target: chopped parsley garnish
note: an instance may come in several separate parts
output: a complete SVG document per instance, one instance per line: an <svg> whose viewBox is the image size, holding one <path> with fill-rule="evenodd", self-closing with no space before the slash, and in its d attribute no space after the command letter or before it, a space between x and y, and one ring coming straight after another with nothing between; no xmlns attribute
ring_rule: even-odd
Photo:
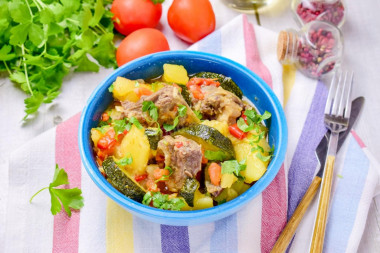
<svg viewBox="0 0 380 253"><path fill-rule="evenodd" d="M56 187L63 185L68 185L69 183L67 174L63 168L59 168L57 163L56 165L55 172L53 177L53 181L49 185L48 187L43 188L36 193L31 197L30 202L31 203L34 197L43 190L48 189L51 196L51 212L54 216L61 211L63 206L65 211L70 218L71 216L71 208L78 210L84 206L83 198L81 189L76 188L68 189L57 189Z"/></svg>
<svg viewBox="0 0 380 253"><path fill-rule="evenodd" d="M173 125L168 124L164 123L163 125L164 129L168 132L172 130L178 125L179 121L179 117L184 117L186 115L187 111L187 107L184 105L178 105L178 116L174 119L173 124Z"/></svg>
<svg viewBox="0 0 380 253"><path fill-rule="evenodd" d="M109 92L112 93L114 89L114 84L112 84L108 89Z"/></svg>
<svg viewBox="0 0 380 253"><path fill-rule="evenodd" d="M116 164L120 166L124 166L132 164L133 160L133 159L130 155L129 153L129 156L123 157L123 158L118 160L114 159Z"/></svg>
<svg viewBox="0 0 380 253"><path fill-rule="evenodd" d="M157 122L158 118L158 109L154 103L155 102L149 101L144 101L142 104L142 111L145 112L149 111L149 116L155 121Z"/></svg>
<svg viewBox="0 0 380 253"><path fill-rule="evenodd" d="M200 111L196 110L194 110L194 112L198 119L202 119L203 117L202 113Z"/></svg>
<svg viewBox="0 0 380 253"><path fill-rule="evenodd" d="M109 130L110 126L107 124L108 125L103 125L99 127L95 128L95 129L99 131L103 134L104 134Z"/></svg>
<svg viewBox="0 0 380 253"><path fill-rule="evenodd" d="M113 121L112 126L113 124L113 128L115 132L116 136L122 133L126 130L127 130L127 124L125 119L121 119L123 120L117 120Z"/></svg>
<svg viewBox="0 0 380 253"><path fill-rule="evenodd" d="M152 192L148 191L144 196L143 199L142 204L150 206L151 202L153 206L160 209L171 210L178 211L185 206L185 202L180 198L173 198L169 199L169 195L160 193L161 192Z"/></svg>
<svg viewBox="0 0 380 253"><path fill-rule="evenodd" d="M135 117L131 117L130 119L129 117L129 121L132 125L133 123L138 129L142 129L143 128L141 124ZM129 131L128 128L127 130Z"/></svg>
<svg viewBox="0 0 380 253"><path fill-rule="evenodd" d="M244 178L240 173L240 172L245 170L246 168L246 162L247 161L243 160L240 162L239 162L236 160L228 160L230 161L226 161L221 164L222 170L222 174L234 174L236 177L244 179L242 178Z"/></svg>
<svg viewBox="0 0 380 253"><path fill-rule="evenodd" d="M247 124L243 118L239 118L238 122L237 120L237 125L241 131L242 130L244 132L248 132L254 129L258 129L259 125L262 121L267 119L271 117L271 113L270 113L267 111L265 111L263 115L258 114L255 110L246 110L244 113L245 117L246 115Z"/></svg>

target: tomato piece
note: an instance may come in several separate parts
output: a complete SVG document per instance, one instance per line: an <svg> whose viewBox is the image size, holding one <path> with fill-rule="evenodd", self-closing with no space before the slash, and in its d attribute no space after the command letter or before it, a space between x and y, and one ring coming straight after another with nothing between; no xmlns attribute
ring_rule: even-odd
<svg viewBox="0 0 380 253"><path fill-rule="evenodd" d="M149 89L145 87L139 87L135 89L135 92L138 97L144 96L148 96L152 94L154 94L152 93L154 92Z"/></svg>
<svg viewBox="0 0 380 253"><path fill-rule="evenodd" d="M158 168L153 171L153 175L156 180L161 178L165 175L167 175L168 176L170 172L168 172L170 171L166 169L162 169Z"/></svg>
<svg viewBox="0 0 380 253"><path fill-rule="evenodd" d="M104 136L100 138L97 144L97 146L99 149L106 150L112 150L112 149L116 144L117 142L115 138L115 132L112 127L111 129L108 130Z"/></svg>
<svg viewBox="0 0 380 253"><path fill-rule="evenodd" d="M157 26L161 17L162 13L162 5L159 3L154 4L152 0L114 0L111 7L111 12L115 15L111 18L114 22L115 29L123 35L127 35L139 29L144 28L153 28Z"/></svg>
<svg viewBox="0 0 380 253"><path fill-rule="evenodd" d="M206 158L204 154L204 150L202 148L201 152L202 150L202 159L201 163L203 164L207 164L208 163L208 159Z"/></svg>
<svg viewBox="0 0 380 253"><path fill-rule="evenodd" d="M123 39L118 48L116 52L116 59L118 66L120 66L132 60L142 56L157 52L170 50L170 48L167 40L163 33L156 29L150 28L144 28L133 32Z"/></svg>
<svg viewBox="0 0 380 253"><path fill-rule="evenodd" d="M204 78L192 77L187 84L187 86L197 85L198 86L206 85L206 86L210 85L214 85L214 86L218 87L220 86L220 82L215 79L208 78Z"/></svg>
<svg viewBox="0 0 380 253"><path fill-rule="evenodd" d="M193 43L201 39L215 30L215 15L211 4L209 0L174 0L168 11L167 18L169 25L176 35L183 40L190 43Z"/></svg>
<svg viewBox="0 0 380 253"><path fill-rule="evenodd" d="M242 140L243 139L248 135L240 129L238 127L236 123L234 124L230 126L229 125L229 130L230 134L237 138L238 139Z"/></svg>
<svg viewBox="0 0 380 253"><path fill-rule="evenodd" d="M109 113L103 113L101 117L101 121L108 121L110 117L108 114Z"/></svg>
<svg viewBox="0 0 380 253"><path fill-rule="evenodd" d="M146 186L148 190L148 191L155 192L160 191L160 189L158 188L156 183L151 178L147 178L149 179L146 182Z"/></svg>
<svg viewBox="0 0 380 253"><path fill-rule="evenodd" d="M221 166L218 164L213 162L213 163L210 164L208 168L208 172L210 177L210 180L212 184L218 186L220 185L221 177Z"/></svg>
<svg viewBox="0 0 380 253"><path fill-rule="evenodd" d="M180 148L184 145L183 142L176 142L175 145L177 148Z"/></svg>
<svg viewBox="0 0 380 253"><path fill-rule="evenodd" d="M243 111L241 117L245 122L248 126L247 116L245 115L244 114L245 111Z"/></svg>
<svg viewBox="0 0 380 253"><path fill-rule="evenodd" d="M143 174L141 175L136 175L135 177L135 181L138 182L143 180L147 178L148 175L147 174Z"/></svg>
<svg viewBox="0 0 380 253"><path fill-rule="evenodd" d="M195 85L191 85L188 87L191 93L193 94L194 98L201 100L204 99L204 95L202 91L201 90L200 86Z"/></svg>

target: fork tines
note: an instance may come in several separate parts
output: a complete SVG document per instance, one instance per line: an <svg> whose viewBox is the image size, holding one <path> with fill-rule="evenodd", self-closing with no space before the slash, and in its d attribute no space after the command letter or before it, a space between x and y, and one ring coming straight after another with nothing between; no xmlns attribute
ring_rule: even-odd
<svg viewBox="0 0 380 253"><path fill-rule="evenodd" d="M347 121L347 124L350 116L351 108L351 100L350 100L353 81L353 71L346 71L338 69L335 72L330 85L330 89L326 104L325 111L325 118L330 116L335 118L335 120L340 119L344 122Z"/></svg>

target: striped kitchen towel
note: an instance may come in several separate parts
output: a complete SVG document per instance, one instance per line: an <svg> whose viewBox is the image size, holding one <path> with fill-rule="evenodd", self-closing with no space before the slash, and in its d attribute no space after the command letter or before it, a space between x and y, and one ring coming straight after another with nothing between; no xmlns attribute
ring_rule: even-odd
<svg viewBox="0 0 380 253"><path fill-rule="evenodd" d="M323 125L323 111L327 93L327 89L323 83L306 78L291 67L283 68L276 59L276 46L277 34L260 27L252 26L242 14L189 49L222 55L245 65L264 79L273 89L284 105L289 129L289 141L286 159L277 176L264 192L249 203L245 208L233 215L213 223L184 227L169 226L152 223L133 216L104 195L91 180L81 164L77 142L77 132L80 114L76 115L54 128L33 139L12 153L9 162L9 193L8 197L4 252L120 252L250 252L269 252L274 244L279 234L309 185L314 175L317 163L314 151L326 131ZM379 166L355 132L351 132L336 161L337 175L334 182L332 202L325 243L325 252L355 252L359 244L364 228L369 206L379 180ZM47 191L43 192L29 204L29 197L52 180L56 162L68 172L71 187L81 187L85 201L85 205L80 212L74 212L70 219L64 212L53 217L50 213L50 197ZM290 249L291 252L306 252L311 233L314 207L307 214L298 231Z"/></svg>

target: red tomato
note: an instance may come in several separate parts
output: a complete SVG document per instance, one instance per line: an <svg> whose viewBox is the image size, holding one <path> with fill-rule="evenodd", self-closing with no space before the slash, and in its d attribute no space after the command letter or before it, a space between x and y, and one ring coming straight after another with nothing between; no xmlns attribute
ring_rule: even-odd
<svg viewBox="0 0 380 253"><path fill-rule="evenodd" d="M215 30L215 15L213 11L211 3L207 0L174 0L168 11L167 19L170 26L177 36L187 42L193 43L201 39Z"/></svg>
<svg viewBox="0 0 380 253"><path fill-rule="evenodd" d="M113 18L115 29L123 35L127 35L139 29L144 28L151 28L156 27L161 17L162 13L162 7L160 3L155 4L150 0L114 0L112 4L111 11L114 15Z"/></svg>
<svg viewBox="0 0 380 253"><path fill-rule="evenodd" d="M162 51L170 50L169 45L166 38L163 33L156 29L150 28L143 28L132 33L125 38L123 40L119 46L116 53L116 58L118 66L120 66L132 60L142 56L157 52Z"/></svg>

